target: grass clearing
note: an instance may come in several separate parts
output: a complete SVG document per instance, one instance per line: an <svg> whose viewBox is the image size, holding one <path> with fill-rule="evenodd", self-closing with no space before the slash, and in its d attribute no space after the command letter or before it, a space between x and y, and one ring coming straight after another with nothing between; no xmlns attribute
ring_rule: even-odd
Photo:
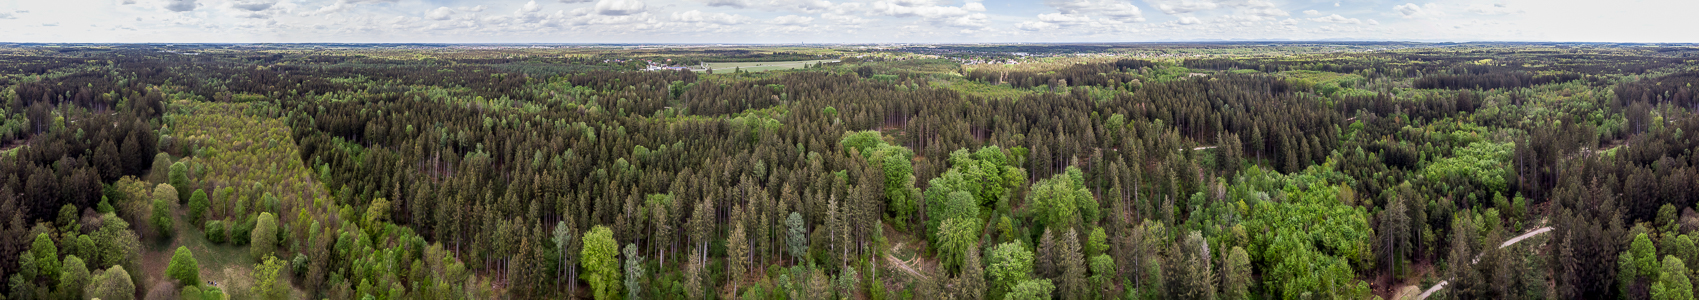
<svg viewBox="0 0 1699 300"><path fill-rule="evenodd" d="M835 58L828 60L787 61L759 62L740 62L706 63L704 64L707 70L713 70L723 72L738 70L753 72L759 72L775 70L794 69L801 69L813 64L823 63L838 62ZM701 71L701 69L696 70Z"/></svg>

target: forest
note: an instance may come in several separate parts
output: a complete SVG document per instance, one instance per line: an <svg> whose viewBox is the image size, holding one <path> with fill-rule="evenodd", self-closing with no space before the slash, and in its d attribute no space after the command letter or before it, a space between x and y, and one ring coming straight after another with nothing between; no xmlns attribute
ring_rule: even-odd
<svg viewBox="0 0 1699 300"><path fill-rule="evenodd" d="M292 45L0 44L0 299L1652 299L1694 299L1699 250L1699 135L1699 60L1692 45L1513 43L1289 43L1048 44L1044 45L585 47L324 44ZM652 70L651 65L832 59L793 71Z"/></svg>

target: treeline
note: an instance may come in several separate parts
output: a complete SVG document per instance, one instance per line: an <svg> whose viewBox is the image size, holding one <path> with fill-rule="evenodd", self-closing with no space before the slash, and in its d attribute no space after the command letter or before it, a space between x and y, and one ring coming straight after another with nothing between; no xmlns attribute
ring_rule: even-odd
<svg viewBox="0 0 1699 300"><path fill-rule="evenodd" d="M1573 74L1541 75L1537 76L1526 72L1510 72L1508 73L1461 74L1443 74L1429 75L1418 78L1412 83L1412 87L1427 89L1450 89L1454 90L1471 89L1484 90L1525 87L1558 82L1563 82L1581 79L1581 75Z"/></svg>
<svg viewBox="0 0 1699 300"><path fill-rule="evenodd" d="M1156 63L1144 60L1130 59L1123 59L1112 62L1091 63L1074 65L1050 72L1026 71L995 71L978 69L968 71L965 75L968 79L993 84L1009 84L1013 87L1026 89L1041 86L1049 86L1053 89L1061 87L1076 86L1108 86L1113 87L1133 80L1135 76L1124 73L1128 71L1156 67Z"/></svg>

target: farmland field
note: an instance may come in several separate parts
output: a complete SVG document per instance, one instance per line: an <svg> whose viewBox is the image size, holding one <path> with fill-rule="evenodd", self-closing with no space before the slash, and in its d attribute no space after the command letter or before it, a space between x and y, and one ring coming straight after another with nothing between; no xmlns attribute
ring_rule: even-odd
<svg viewBox="0 0 1699 300"><path fill-rule="evenodd" d="M706 69L725 71L736 69L740 69L745 71L758 72L786 69L795 69L804 68L809 65L826 62L839 62L834 59L831 60L782 61L766 62L737 62L715 63L705 63ZM703 71L703 69L694 69L692 70Z"/></svg>

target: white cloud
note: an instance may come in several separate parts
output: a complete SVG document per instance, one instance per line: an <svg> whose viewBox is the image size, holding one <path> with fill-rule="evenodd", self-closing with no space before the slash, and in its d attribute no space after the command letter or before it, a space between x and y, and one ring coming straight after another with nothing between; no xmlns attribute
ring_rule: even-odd
<svg viewBox="0 0 1699 300"><path fill-rule="evenodd" d="M232 2L232 7L243 10L252 11L260 11L268 9L277 4L277 1L257 0L237 0Z"/></svg>
<svg viewBox="0 0 1699 300"><path fill-rule="evenodd" d="M1038 19L1043 22L1060 24L1081 24L1090 21L1089 16L1054 13L1049 14L1042 14L1037 16Z"/></svg>
<svg viewBox="0 0 1699 300"><path fill-rule="evenodd" d="M1405 19L1414 19L1414 17L1444 17L1444 14L1439 7L1439 3L1427 3L1427 5L1415 5L1415 3L1403 3L1403 5L1397 5L1397 7L1390 7L1394 10L1397 10L1398 14L1402 14Z"/></svg>
<svg viewBox="0 0 1699 300"><path fill-rule="evenodd" d="M968 2L962 8L969 11L982 12L986 10L985 6L979 2Z"/></svg>
<svg viewBox="0 0 1699 300"><path fill-rule="evenodd" d="M1371 25L1378 25L1381 24L1377 21L1373 19L1369 19L1364 23Z"/></svg>
<svg viewBox="0 0 1699 300"><path fill-rule="evenodd" d="M1202 24L1201 20L1195 17L1191 16L1181 16L1176 22L1180 25L1189 25Z"/></svg>
<svg viewBox="0 0 1699 300"><path fill-rule="evenodd" d="M167 0L164 8L171 11L178 12L183 12L193 10L198 6L195 0Z"/></svg>
<svg viewBox="0 0 1699 300"><path fill-rule="evenodd" d="M748 23L748 18L743 16L724 13L705 13L698 10L691 10L684 12L675 12L671 14L671 19L678 22L697 23L705 23L725 25L734 25Z"/></svg>
<svg viewBox="0 0 1699 300"><path fill-rule="evenodd" d="M746 0L707 0L706 2L708 6L723 7L727 7L744 8L752 5L750 2Z"/></svg>
<svg viewBox="0 0 1699 300"><path fill-rule="evenodd" d="M1505 3L1500 3L1489 5L1476 3L1478 4L1471 4L1466 10L1472 13L1484 15L1503 15L1524 13L1524 10L1508 8Z"/></svg>
<svg viewBox="0 0 1699 300"><path fill-rule="evenodd" d="M1209 0L1145 0L1146 3L1155 7L1159 10L1167 14L1174 14L1189 13L1199 11L1216 9L1221 5Z"/></svg>
<svg viewBox="0 0 1699 300"><path fill-rule="evenodd" d="M812 22L814 18L794 15L787 15L785 16L780 16L768 21L768 23L778 25L787 25L800 26L807 25Z"/></svg>
<svg viewBox="0 0 1699 300"><path fill-rule="evenodd" d="M594 1L592 0L559 0L560 3L565 3L569 4L578 3L588 3Z"/></svg>
<svg viewBox="0 0 1699 300"><path fill-rule="evenodd" d="M1315 10L1311 9L1313 10L1307 10L1303 11L1304 14L1312 16L1320 15L1321 14L1319 11Z"/></svg>
<svg viewBox="0 0 1699 300"><path fill-rule="evenodd" d="M962 7L938 5L935 1L927 0L881 0L873 3L867 11L867 15L879 15L903 18L916 17L930 23L959 27L982 27L989 24L989 16L982 13L977 13L969 9L984 9L983 5L976 2L970 2ZM844 7L845 10L858 8L858 6Z"/></svg>
<svg viewBox="0 0 1699 300"><path fill-rule="evenodd" d="M0 19L16 19L16 16L11 13L4 12L0 12Z"/></svg>
<svg viewBox="0 0 1699 300"><path fill-rule="evenodd" d="M1057 9L1061 14L1079 16L1096 15L1114 21L1128 23L1145 21L1142 11L1136 6L1121 0L1046 0L1045 4Z"/></svg>
<svg viewBox="0 0 1699 300"><path fill-rule="evenodd" d="M1309 20L1316 22L1334 23L1347 24L1360 24L1364 23L1360 20L1355 18L1349 18L1341 16L1337 14L1333 14L1325 17L1311 18Z"/></svg>
<svg viewBox="0 0 1699 300"><path fill-rule="evenodd" d="M42 23L41 26L48 27L54 27L59 25L59 23L57 22L52 22L48 23Z"/></svg>
<svg viewBox="0 0 1699 300"><path fill-rule="evenodd" d="M873 21L871 20L851 15L847 15L830 13L820 15L825 19L841 24L853 26L865 24Z"/></svg>
<svg viewBox="0 0 1699 300"><path fill-rule="evenodd" d="M1029 31L1046 31L1058 29L1060 28L1060 25L1055 24L1046 22L1028 21L1017 24L1016 27L1017 29Z"/></svg>
<svg viewBox="0 0 1699 300"><path fill-rule="evenodd" d="M538 12L541 10L541 6L534 0L529 2L521 7L520 12L531 13Z"/></svg>
<svg viewBox="0 0 1699 300"><path fill-rule="evenodd" d="M1419 6L1412 3L1407 3L1405 4L1394 6L1394 10L1398 12L1407 18L1413 17L1422 14L1422 8Z"/></svg>
<svg viewBox="0 0 1699 300"><path fill-rule="evenodd" d="M600 0L595 6L596 13L601 15L618 16L630 15L644 12L646 8L646 4L639 0Z"/></svg>
<svg viewBox="0 0 1699 300"><path fill-rule="evenodd" d="M455 11L447 7L440 7L435 9L427 11L426 14L426 19L439 20L448 20Z"/></svg>

